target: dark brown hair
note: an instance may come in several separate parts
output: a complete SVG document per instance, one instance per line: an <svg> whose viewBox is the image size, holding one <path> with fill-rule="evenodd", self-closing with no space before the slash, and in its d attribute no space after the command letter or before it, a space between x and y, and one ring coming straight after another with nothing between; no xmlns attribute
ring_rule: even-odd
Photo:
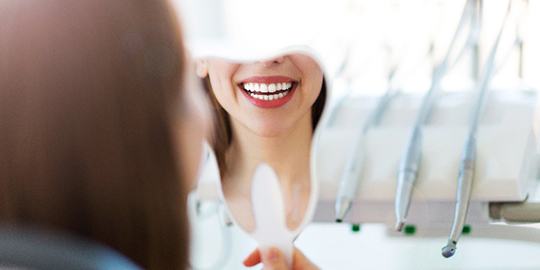
<svg viewBox="0 0 540 270"><path fill-rule="evenodd" d="M0 1L0 226L29 226L64 232L94 240L116 249L147 269L187 269L189 243L185 205L186 191L180 171L172 125L183 108L184 52L176 18L167 1L91 0L64 1L60 0Z"/></svg>
<svg viewBox="0 0 540 270"><path fill-rule="evenodd" d="M212 90L211 84L208 75L204 80L204 87L209 98L211 105L213 116L213 133L210 138L210 144L214 150L220 171L221 177L228 171L225 155L227 150L232 142L233 138L229 115L219 103ZM312 128L315 129L322 115L325 106L327 91L326 80L323 76L323 79L320 93L311 109Z"/></svg>

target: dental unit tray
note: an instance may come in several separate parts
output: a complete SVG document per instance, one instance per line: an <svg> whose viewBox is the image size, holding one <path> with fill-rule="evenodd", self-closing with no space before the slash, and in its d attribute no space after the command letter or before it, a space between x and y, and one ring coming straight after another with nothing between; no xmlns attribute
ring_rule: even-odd
<svg viewBox="0 0 540 270"><path fill-rule="evenodd" d="M484 113L479 125L476 176L473 188L467 223L475 227L488 225L495 221L490 214L490 202L522 202L534 195L538 170L538 131L534 124L540 122L537 112L536 93L527 91L509 90L489 92ZM473 100L470 92L445 93L436 104L429 124L424 126L423 163L414 192L407 224L414 225L419 231L423 228L440 236L446 236L451 226L454 212L458 168L469 124L469 109ZM400 95L393 100L379 126L372 128L366 135L364 174L360 177L359 190L346 222L353 223L383 223L392 229L395 223L394 208L397 170L400 158L408 137L408 133L421 99L419 95ZM336 122L323 132L318 154L329 159L318 164L320 186L319 203L314 221L332 223L334 215L334 202L340 177L353 142L357 140L362 121L359 117L367 116L376 102L376 98L363 98L349 99L342 107Z"/></svg>

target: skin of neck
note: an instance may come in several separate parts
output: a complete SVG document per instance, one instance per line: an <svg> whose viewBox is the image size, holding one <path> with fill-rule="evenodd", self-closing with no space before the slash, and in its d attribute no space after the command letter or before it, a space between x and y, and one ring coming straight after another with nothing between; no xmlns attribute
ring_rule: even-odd
<svg viewBox="0 0 540 270"><path fill-rule="evenodd" d="M300 179L309 179L309 166L311 145L313 129L312 128L311 114L309 111L293 125L292 128L276 136L268 137L260 136L237 121L231 119L234 137L230 147L226 154L228 166L228 171L226 175L232 185L237 191L242 190L247 192L250 185L251 178L257 165L264 162L270 165L276 172L279 178L280 183L285 191L303 187L297 185L301 183L305 184L307 181L297 181Z"/></svg>

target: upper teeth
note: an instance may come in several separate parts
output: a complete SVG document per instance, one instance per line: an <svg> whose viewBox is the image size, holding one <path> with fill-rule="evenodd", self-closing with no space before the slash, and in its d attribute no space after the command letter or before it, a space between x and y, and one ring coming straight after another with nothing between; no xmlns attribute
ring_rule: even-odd
<svg viewBox="0 0 540 270"><path fill-rule="evenodd" d="M259 83L244 83L243 86L244 89L251 92L272 93L283 90L288 90L292 87L292 83L290 82L285 82L281 83L273 83L269 84Z"/></svg>

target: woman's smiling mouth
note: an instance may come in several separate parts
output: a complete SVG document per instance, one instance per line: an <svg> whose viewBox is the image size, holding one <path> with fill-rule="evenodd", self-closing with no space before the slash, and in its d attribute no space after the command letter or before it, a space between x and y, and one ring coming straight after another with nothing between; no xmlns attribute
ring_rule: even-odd
<svg viewBox="0 0 540 270"><path fill-rule="evenodd" d="M281 76L259 76L257 77L251 77L242 81L238 86L248 100L255 105L262 108L274 108L279 107L287 103L291 98L299 82L289 77Z"/></svg>

